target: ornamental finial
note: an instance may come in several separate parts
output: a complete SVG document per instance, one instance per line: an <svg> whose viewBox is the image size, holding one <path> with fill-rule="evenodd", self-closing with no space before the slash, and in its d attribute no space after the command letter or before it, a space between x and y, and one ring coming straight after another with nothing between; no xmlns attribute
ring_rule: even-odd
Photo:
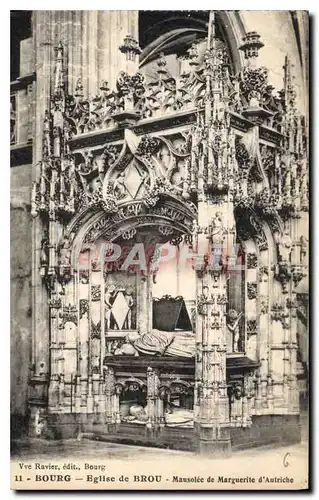
<svg viewBox="0 0 319 500"><path fill-rule="evenodd" d="M249 60L252 59L257 59L259 54L259 49L263 47L264 45L260 40L260 35L255 31L251 31L246 34L243 38L243 42L245 42L238 48L243 51L245 56L245 59Z"/></svg>
<svg viewBox="0 0 319 500"><path fill-rule="evenodd" d="M136 57L136 55L138 55L142 52L137 41L134 39L132 35L129 34L125 36L123 43L119 48L120 51L126 55L126 59L129 60L134 61Z"/></svg>

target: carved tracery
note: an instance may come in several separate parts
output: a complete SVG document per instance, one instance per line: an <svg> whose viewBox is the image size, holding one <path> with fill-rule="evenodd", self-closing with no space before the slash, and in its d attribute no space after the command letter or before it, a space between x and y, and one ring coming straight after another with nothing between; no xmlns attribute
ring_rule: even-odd
<svg viewBox="0 0 319 500"><path fill-rule="evenodd" d="M56 51L55 82L50 108L45 115L43 130L43 153L32 192L32 215L41 217L45 229L40 247L39 269L49 291L52 352L50 405L55 406L57 385L60 407L67 403L63 399L65 379L74 381L82 402L89 414L104 406L108 424L137 420L153 428L175 421L166 415L177 410L177 402L186 401L183 418L211 425L216 404L219 412L215 425L251 425L251 409L263 387L270 397L272 384L268 358L259 360L257 343L261 340L271 351L269 329L272 321L288 330L292 320L293 291L303 277L306 242L295 238L293 223L308 206L308 189L304 118L297 112L289 58L285 60L283 90L276 94L268 81L268 69L258 66L258 53L263 45L257 32L246 33L241 48L246 63L236 75L227 46L215 33L214 16L210 16L208 36L196 41L184 54L178 56L181 72L171 75L165 54L159 54L153 62L153 72L120 72L114 91L103 81L97 96L87 97L81 79L77 81L74 96L69 96L66 87L64 49L60 43ZM157 331L152 322L152 290L157 278L153 267L156 245L168 242L177 247L188 245L196 255L193 267L197 293L186 305L183 297L161 297L174 309L182 304L190 318L189 331L180 333ZM134 358L153 355L169 359L183 357L194 362L193 375L186 380L147 367L143 378L119 376L111 362L118 356ZM255 369L262 364L259 375L248 374L230 382L225 360L229 354L243 357L249 352L254 354ZM128 265L125 276L120 270L134 244L147 242L148 250L144 272L137 272L133 265ZM117 262L105 265L95 253L98 241L104 244L104 256L111 256L113 242L126 249ZM119 50L133 63L140 50L137 41L128 35ZM244 257L237 281L232 273L234 247L237 241L241 241ZM266 290L275 280L290 303L269 302ZM134 401L136 415L123 413L128 402ZM264 261L273 248L275 256L273 269ZM91 148L85 141L87 132L97 137ZM74 366L74 373L67 373L65 365ZM88 267L81 269L82 258ZM263 394L264 408L268 404Z"/></svg>

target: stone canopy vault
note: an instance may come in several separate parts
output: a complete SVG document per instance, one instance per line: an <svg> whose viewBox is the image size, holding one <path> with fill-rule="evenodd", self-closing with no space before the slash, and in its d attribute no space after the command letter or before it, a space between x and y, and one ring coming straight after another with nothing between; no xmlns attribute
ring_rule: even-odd
<svg viewBox="0 0 319 500"><path fill-rule="evenodd" d="M263 44L257 32L244 32L241 44L235 47L235 35L228 37L218 26L218 17L211 11L206 32L184 39L176 56L171 49L174 37L161 35L163 51L157 50L155 41L143 52L139 69L140 43L128 34L118 49L125 58L123 70L118 73L114 90L103 80L98 95L88 95L80 77L71 88L67 71L67 47L60 43L55 50L54 64L51 68L51 96L43 121L41 152L32 191L32 214L34 218L34 304L37 311L33 334L33 371L30 381L30 409L35 425L32 432L57 433L60 423L71 434L81 429L116 435L120 428L125 433L142 433L146 443L170 441L206 452L229 450L237 429L249 429L251 440L262 418L291 421L292 439L296 438L299 407L297 381L297 286L305 274L306 237L301 231L308 206L306 123L297 108L289 56L283 61L282 88L277 91L268 82L268 69L258 63ZM185 288L174 298L170 294L154 297L155 273L150 271L156 245L169 243L180 249L185 245L201 258L192 271L193 296L187 297ZM138 272L129 266L123 274L117 266L105 267L97 257L96 248L101 243L125 245L128 253L135 243L152 246L146 272ZM187 331L168 332L154 327L154 316L171 310L170 325L188 325ZM185 425L191 438L187 444L177 437L178 425ZM132 414L129 402L140 407L138 418ZM221 256L211 266L210 255L215 255L218 248ZM232 271L241 256L241 270Z"/></svg>

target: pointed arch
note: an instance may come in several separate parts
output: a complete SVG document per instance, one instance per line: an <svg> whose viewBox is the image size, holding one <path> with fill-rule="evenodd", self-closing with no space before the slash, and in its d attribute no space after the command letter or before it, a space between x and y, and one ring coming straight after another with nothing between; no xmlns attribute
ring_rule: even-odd
<svg viewBox="0 0 319 500"><path fill-rule="evenodd" d="M173 11L168 11L165 17L165 11L157 11L154 17L154 10L151 17L157 20L151 27L147 21L143 22L143 17L148 16L147 12L140 12L140 42L143 49L140 59L140 68L159 57L162 52L166 55L171 54L175 54L180 55L184 52L194 43L207 37L207 28L209 17L209 11L178 11L175 16ZM239 13L235 11L216 11L216 26L217 34L228 46L235 73L241 69L243 61L243 56L238 49L245 34L245 30L244 25ZM143 29L147 22L147 30ZM159 14L158 20L156 14Z"/></svg>

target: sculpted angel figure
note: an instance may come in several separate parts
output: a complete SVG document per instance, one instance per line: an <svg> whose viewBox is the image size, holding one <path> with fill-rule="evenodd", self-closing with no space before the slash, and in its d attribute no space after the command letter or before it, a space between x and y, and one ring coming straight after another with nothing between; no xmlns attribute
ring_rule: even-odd
<svg viewBox="0 0 319 500"><path fill-rule="evenodd" d="M229 338L228 347L229 348L231 352L239 352L239 347L240 349L239 342L240 340L239 323L242 316L242 312L238 313L236 310L232 309L228 311L226 318L226 322L228 330L230 334Z"/></svg>

